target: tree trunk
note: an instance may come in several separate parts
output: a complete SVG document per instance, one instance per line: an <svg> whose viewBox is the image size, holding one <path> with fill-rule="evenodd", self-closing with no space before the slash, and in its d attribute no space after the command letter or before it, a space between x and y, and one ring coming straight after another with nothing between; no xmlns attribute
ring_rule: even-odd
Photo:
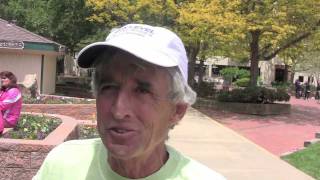
<svg viewBox="0 0 320 180"><path fill-rule="evenodd" d="M205 72L204 61L205 60L200 60L199 69L199 76L198 83L198 87L199 89L202 84L203 82L203 77Z"/></svg>
<svg viewBox="0 0 320 180"><path fill-rule="evenodd" d="M260 31L258 30L257 30L249 32L251 33L252 39L250 43L250 50L251 54L250 61L251 59L250 72L250 86L255 86L257 85L257 81L259 73L259 66L258 68L259 62L259 41Z"/></svg>
<svg viewBox="0 0 320 180"><path fill-rule="evenodd" d="M187 49L187 53L189 61L188 74L188 82L190 86L191 84L191 87L195 87L195 82L194 78L195 74L196 58L199 52L199 47L198 45L195 47L188 47Z"/></svg>
<svg viewBox="0 0 320 180"><path fill-rule="evenodd" d="M289 73L289 65L285 65L284 79L284 83L285 81L287 83L289 79L289 75L288 77Z"/></svg>

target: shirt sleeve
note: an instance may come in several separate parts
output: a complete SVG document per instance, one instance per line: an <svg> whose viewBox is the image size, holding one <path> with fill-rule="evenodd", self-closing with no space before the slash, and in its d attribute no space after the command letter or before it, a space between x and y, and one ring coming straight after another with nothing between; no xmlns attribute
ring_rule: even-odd
<svg viewBox="0 0 320 180"><path fill-rule="evenodd" d="M6 110L8 109L22 97L21 92L20 93L19 89L15 88L11 88L4 96L6 97L1 101L0 102L0 110Z"/></svg>

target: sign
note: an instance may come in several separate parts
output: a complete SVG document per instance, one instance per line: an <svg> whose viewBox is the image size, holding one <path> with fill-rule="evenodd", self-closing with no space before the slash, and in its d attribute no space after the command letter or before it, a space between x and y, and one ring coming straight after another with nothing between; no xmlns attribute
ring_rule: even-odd
<svg viewBox="0 0 320 180"><path fill-rule="evenodd" d="M0 40L0 48L4 48L15 49L23 49L24 47L24 43L20 41L14 41Z"/></svg>

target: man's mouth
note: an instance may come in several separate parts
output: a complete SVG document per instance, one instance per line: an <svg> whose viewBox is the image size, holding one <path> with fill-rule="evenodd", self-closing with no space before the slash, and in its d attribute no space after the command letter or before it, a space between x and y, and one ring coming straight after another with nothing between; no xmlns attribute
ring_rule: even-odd
<svg viewBox="0 0 320 180"><path fill-rule="evenodd" d="M123 134L125 133L132 132L132 130L120 128L111 128L110 130L116 133Z"/></svg>

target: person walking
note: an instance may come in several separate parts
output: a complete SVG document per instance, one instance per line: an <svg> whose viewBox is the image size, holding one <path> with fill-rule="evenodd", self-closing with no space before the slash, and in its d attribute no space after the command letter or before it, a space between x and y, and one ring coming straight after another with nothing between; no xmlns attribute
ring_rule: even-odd
<svg viewBox="0 0 320 180"><path fill-rule="evenodd" d="M310 96L311 90L310 82L309 81L305 83L305 87L304 92L305 93L304 98L306 100L308 100Z"/></svg>
<svg viewBox="0 0 320 180"><path fill-rule="evenodd" d="M301 93L302 90L301 83L298 78L295 82L295 94L296 98L300 98L302 95L302 91Z"/></svg>
<svg viewBox="0 0 320 180"><path fill-rule="evenodd" d="M315 99L320 100L320 80L318 81L317 82L316 92Z"/></svg>

